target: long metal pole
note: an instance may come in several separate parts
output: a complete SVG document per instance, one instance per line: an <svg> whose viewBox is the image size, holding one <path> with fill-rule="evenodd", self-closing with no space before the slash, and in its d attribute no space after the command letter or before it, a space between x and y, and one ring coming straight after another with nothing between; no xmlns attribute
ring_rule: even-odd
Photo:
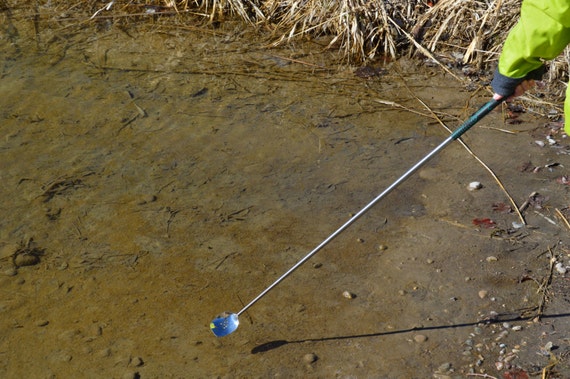
<svg viewBox="0 0 570 379"><path fill-rule="evenodd" d="M398 179L347 221L292 267L264 290L241 310L236 314L238 316L248 309L288 276L329 243L369 210L378 202L408 178L421 167L449 144L457 139L473 126L503 101L501 100L491 100L474 113L444 141L402 175Z"/></svg>

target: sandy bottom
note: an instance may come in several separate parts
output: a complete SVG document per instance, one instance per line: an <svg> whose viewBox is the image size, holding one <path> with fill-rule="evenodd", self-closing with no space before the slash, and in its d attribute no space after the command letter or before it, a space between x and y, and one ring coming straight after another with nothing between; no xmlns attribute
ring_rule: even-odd
<svg viewBox="0 0 570 379"><path fill-rule="evenodd" d="M435 113L453 129L491 96L488 91L458 80L418 61L391 62L369 79L354 74L354 68L331 65L332 57L313 44L271 50L242 32L243 27L229 24L208 34L188 28L154 32L98 27L67 34L47 29L34 36L28 22L3 28L0 69L0 198L0 378L265 378L269 377L362 378L490 378L570 378L570 317L569 246L568 139L546 118L529 111L507 124L508 109L496 110L466 134L463 140L503 183L505 191L480 162L456 141L240 316L240 329L225 338L216 338L208 328L216 313L239 310L446 138L448 132L432 117ZM483 184L477 191L467 190L474 180ZM523 210L520 218L508 196Z"/></svg>

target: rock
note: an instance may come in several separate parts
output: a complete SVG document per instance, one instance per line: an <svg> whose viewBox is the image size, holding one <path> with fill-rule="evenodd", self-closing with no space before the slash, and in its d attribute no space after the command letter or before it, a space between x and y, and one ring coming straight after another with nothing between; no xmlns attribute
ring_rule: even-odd
<svg viewBox="0 0 570 379"><path fill-rule="evenodd" d="M49 324L49 320L41 319L39 320L37 320L34 324L39 327L43 327L48 325Z"/></svg>
<svg viewBox="0 0 570 379"><path fill-rule="evenodd" d="M422 334L418 334L413 337L415 342L419 343L423 343L423 342L427 341L428 337Z"/></svg>
<svg viewBox="0 0 570 379"><path fill-rule="evenodd" d="M342 296L348 299L353 299L357 297L356 294L353 293L349 291L343 291L342 295L344 295Z"/></svg>
<svg viewBox="0 0 570 379"><path fill-rule="evenodd" d="M303 361L308 364L311 364L317 361L318 360L318 356L316 354L312 353L307 353L309 354L305 354L303 358Z"/></svg>
<svg viewBox="0 0 570 379"><path fill-rule="evenodd" d="M15 256L13 261L16 267L30 266L38 264L40 262L40 258L36 255L32 254L18 254Z"/></svg>
<svg viewBox="0 0 570 379"><path fill-rule="evenodd" d="M478 292L478 296L482 299L486 298L488 294L488 291L486 290L481 290Z"/></svg>
<svg viewBox="0 0 570 379"><path fill-rule="evenodd" d="M10 257L19 249L19 245L15 244L7 244L1 247L0 248L0 259L6 259Z"/></svg>
<svg viewBox="0 0 570 379"><path fill-rule="evenodd" d="M437 370L439 372L446 372L452 369L452 364L448 362L440 365Z"/></svg>
<svg viewBox="0 0 570 379"><path fill-rule="evenodd" d="M12 267L3 271L2 274L6 276L14 276L18 273L16 268Z"/></svg>
<svg viewBox="0 0 570 379"><path fill-rule="evenodd" d="M104 358L110 357L112 353L111 349L107 348L105 348L103 349L98 351L96 354L97 357Z"/></svg>
<svg viewBox="0 0 570 379"><path fill-rule="evenodd" d="M466 188L470 191L473 191L481 189L483 186L480 182L476 181L469 183L468 187Z"/></svg>
<svg viewBox="0 0 570 379"><path fill-rule="evenodd" d="M135 367L140 367L144 365L144 361L139 357L133 357L130 362L130 366Z"/></svg>

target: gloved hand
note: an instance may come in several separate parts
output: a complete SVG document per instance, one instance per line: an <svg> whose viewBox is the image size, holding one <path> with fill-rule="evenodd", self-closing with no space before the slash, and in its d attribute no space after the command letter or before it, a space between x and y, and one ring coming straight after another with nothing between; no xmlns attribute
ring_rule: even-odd
<svg viewBox="0 0 570 379"><path fill-rule="evenodd" d="M497 100L505 97L510 98L522 95L526 91L534 86L536 80L541 80L542 77L546 70L544 65L530 72L524 78L511 78L501 74L497 69L495 72L491 85L495 93L494 98Z"/></svg>

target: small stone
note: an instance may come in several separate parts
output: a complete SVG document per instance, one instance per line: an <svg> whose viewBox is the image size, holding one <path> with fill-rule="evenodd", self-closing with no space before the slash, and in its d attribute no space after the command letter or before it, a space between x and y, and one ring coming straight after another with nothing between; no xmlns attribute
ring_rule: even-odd
<svg viewBox="0 0 570 379"><path fill-rule="evenodd" d="M0 248L0 259L5 259L9 258L14 255L15 252L19 249L19 245L15 244L7 244L1 247Z"/></svg>
<svg viewBox="0 0 570 379"><path fill-rule="evenodd" d="M30 266L35 265L41 261L37 255L29 254L19 254L15 256L13 261L15 266L17 267Z"/></svg>
<svg viewBox="0 0 570 379"><path fill-rule="evenodd" d="M494 262L498 261L498 258L494 256L488 256L486 259L486 261L490 263L490 262Z"/></svg>
<svg viewBox="0 0 570 379"><path fill-rule="evenodd" d="M317 361L318 360L318 356L316 354L312 353L307 353L309 354L305 354L303 358L303 361L308 364L311 364Z"/></svg>
<svg viewBox="0 0 570 379"><path fill-rule="evenodd" d="M2 271L3 275L8 276L14 276L18 273L16 268L12 267Z"/></svg>
<svg viewBox="0 0 570 379"><path fill-rule="evenodd" d="M418 334L413 337L415 342L419 343L423 343L423 342L427 341L428 337L427 336L420 334Z"/></svg>
<svg viewBox="0 0 570 379"><path fill-rule="evenodd" d="M62 271L67 269L69 266L70 265L66 262L63 262L60 266L59 264L58 270Z"/></svg>
<svg viewBox="0 0 570 379"><path fill-rule="evenodd" d="M381 244L379 245L378 246L378 250L381 251L387 250L389 248L385 245Z"/></svg>
<svg viewBox="0 0 570 379"><path fill-rule="evenodd" d="M41 327L47 326L49 324L49 320L39 319L41 320L37 320L35 323L36 326Z"/></svg>
<svg viewBox="0 0 570 379"><path fill-rule="evenodd" d="M140 205L142 205L154 202L157 200L157 196L155 195L146 195L142 197L137 204Z"/></svg>
<svg viewBox="0 0 570 379"><path fill-rule="evenodd" d="M514 331L520 331L522 330L522 326L518 325L517 326L513 326L511 329Z"/></svg>
<svg viewBox="0 0 570 379"><path fill-rule="evenodd" d="M140 379L141 377L139 372L126 372L122 377L122 379Z"/></svg>
<svg viewBox="0 0 570 379"><path fill-rule="evenodd" d="M562 263L558 262L555 266L556 271L560 274L564 275L567 271L567 269Z"/></svg>
<svg viewBox="0 0 570 379"><path fill-rule="evenodd" d="M452 364L450 363L442 363L438 368L438 372L446 372L452 369Z"/></svg>
<svg viewBox="0 0 570 379"><path fill-rule="evenodd" d="M136 357L132 359L130 363L130 366L135 367L140 367L144 365L144 361L140 357Z"/></svg>
<svg viewBox="0 0 570 379"><path fill-rule="evenodd" d="M313 268L317 269L321 267L322 267L322 263L318 262L320 263L315 263L313 264Z"/></svg>
<svg viewBox="0 0 570 379"><path fill-rule="evenodd" d="M58 337L61 340L71 340L77 337L81 334L81 331L77 329L69 329L59 334Z"/></svg>
<svg viewBox="0 0 570 379"><path fill-rule="evenodd" d="M103 349L98 351L96 354L97 357L104 358L110 357L112 353L111 349L107 348L105 348Z"/></svg>
<svg viewBox="0 0 570 379"><path fill-rule="evenodd" d="M476 181L469 183L468 187L466 188L470 191L473 191L481 189L483 186L480 182Z"/></svg>
<svg viewBox="0 0 570 379"><path fill-rule="evenodd" d="M362 243L364 243L364 239L360 238L357 238L357 242Z"/></svg>
<svg viewBox="0 0 570 379"><path fill-rule="evenodd" d="M349 291L343 291L342 295L344 295L342 296L348 299L353 299L357 297L356 294L353 293Z"/></svg>
<svg viewBox="0 0 570 379"><path fill-rule="evenodd" d="M488 291L486 290L481 290L478 292L478 296L482 299L486 298L488 294Z"/></svg>

